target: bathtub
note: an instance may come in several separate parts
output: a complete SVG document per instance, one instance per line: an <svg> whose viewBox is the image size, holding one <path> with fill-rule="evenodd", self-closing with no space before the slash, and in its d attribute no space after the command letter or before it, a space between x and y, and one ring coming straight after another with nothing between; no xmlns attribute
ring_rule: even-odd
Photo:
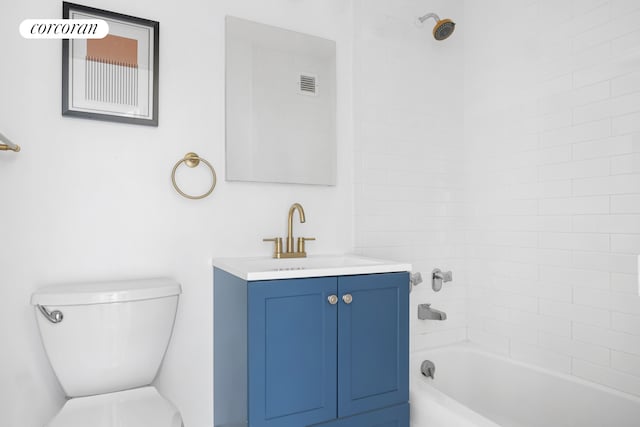
<svg viewBox="0 0 640 427"><path fill-rule="evenodd" d="M412 427L604 427L640 427L640 398L567 375L557 373L486 352L467 344L444 347L412 354L410 368L410 395ZM433 361L436 367L434 380L420 375L420 363L426 359Z"/></svg>

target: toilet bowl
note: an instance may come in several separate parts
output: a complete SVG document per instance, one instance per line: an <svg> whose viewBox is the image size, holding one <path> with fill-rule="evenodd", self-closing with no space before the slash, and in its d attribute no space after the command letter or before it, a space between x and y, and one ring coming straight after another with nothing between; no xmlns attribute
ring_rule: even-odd
<svg viewBox="0 0 640 427"><path fill-rule="evenodd" d="M160 367L171 337L181 286L170 278L125 281L56 285L43 288L34 293L31 298L45 351L55 374L69 400L47 426L56 427L182 427L182 419L176 407L150 386Z"/></svg>

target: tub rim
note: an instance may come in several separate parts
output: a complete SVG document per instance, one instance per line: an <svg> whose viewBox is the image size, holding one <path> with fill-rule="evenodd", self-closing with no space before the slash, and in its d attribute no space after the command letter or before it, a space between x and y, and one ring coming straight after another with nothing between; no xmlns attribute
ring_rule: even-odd
<svg viewBox="0 0 640 427"><path fill-rule="evenodd" d="M503 354L494 352L478 344L467 341L418 350L410 353L410 369L413 369L414 365L418 359L424 360L427 354L440 353L450 350L456 350L469 353L475 353L523 368L571 382L603 392L640 404L640 397L630 393L619 390L615 388L584 379L574 375L557 371L537 365L514 359ZM410 373L410 378L416 377L433 388L439 391L428 379L423 377L419 372ZM441 392L451 399L456 399Z"/></svg>

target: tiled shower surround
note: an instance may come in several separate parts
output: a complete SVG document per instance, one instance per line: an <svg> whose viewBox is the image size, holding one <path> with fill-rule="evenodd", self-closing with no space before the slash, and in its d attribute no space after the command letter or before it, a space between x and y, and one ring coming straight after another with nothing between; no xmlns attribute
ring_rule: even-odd
<svg viewBox="0 0 640 427"><path fill-rule="evenodd" d="M640 2L628 0L429 2L406 1L392 6L379 2L356 2L356 39L355 78L356 160L356 246L359 253L408 259L427 277L434 267L454 270L454 281L436 295L425 282L412 293L412 305L427 301L451 315L446 322L413 322L412 349L417 349L466 339L508 356L640 395L640 298L638 294L638 255L640 251ZM420 30L405 20L432 10L459 23L451 39L438 43L431 38L429 26Z"/></svg>
<svg viewBox="0 0 640 427"><path fill-rule="evenodd" d="M355 250L371 256L411 261L415 270L423 272L424 283L416 287L411 295L411 348L415 349L467 339L467 329L464 231L465 195L462 83L464 77L463 38L457 33L445 42L435 42L431 35L432 21L419 28L412 21L428 12L437 11L443 17L452 17L462 26L463 2L427 2L406 1L397 2L360 0L355 2L354 79L355 155ZM430 289L428 274L435 267L454 271L455 285L446 284L442 292L435 294ZM416 304L425 302L433 302L433 307L447 312L448 318L445 322L418 322L416 316Z"/></svg>

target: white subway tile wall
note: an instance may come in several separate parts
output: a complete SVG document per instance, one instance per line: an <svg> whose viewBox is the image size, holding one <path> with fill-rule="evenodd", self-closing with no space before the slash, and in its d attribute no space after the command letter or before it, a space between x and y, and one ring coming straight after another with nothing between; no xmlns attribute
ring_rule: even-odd
<svg viewBox="0 0 640 427"><path fill-rule="evenodd" d="M415 271L422 272L424 282L411 293L411 349L422 349L467 339L467 327L464 230L462 223L466 211L464 189L466 182L463 159L463 48L463 38L456 34L445 42L436 42L431 35L432 21L421 27L414 25L415 18L435 10L443 17L461 18L463 2L440 0L428 5L413 1L355 0L355 30L354 96L355 120L355 251L366 255L413 262ZM418 303L432 303L434 308L446 311L447 321L417 321L417 307ZM454 281L444 285L441 293L431 291L430 273L436 267L454 272Z"/></svg>
<svg viewBox="0 0 640 427"><path fill-rule="evenodd" d="M567 373L640 396L640 298L638 294L638 257L640 244L640 2L632 0L549 0L508 2L493 0L465 3L464 25L457 30L464 35L464 134L468 179L466 232L469 298L468 339L517 359Z"/></svg>
<svg viewBox="0 0 640 427"><path fill-rule="evenodd" d="M561 0L411 1L356 0L355 5L355 234L356 250L366 255L411 261L426 281L411 293L412 351L467 340L507 356L640 395L640 298L638 294L638 255L640 251L640 3L636 0ZM437 42L430 35L431 28L412 25L416 16L432 11L458 22L455 34L447 41ZM418 321L415 312L417 303L428 303L448 313L447 321ZM434 267L454 271L454 281L435 294L430 288L429 275Z"/></svg>

